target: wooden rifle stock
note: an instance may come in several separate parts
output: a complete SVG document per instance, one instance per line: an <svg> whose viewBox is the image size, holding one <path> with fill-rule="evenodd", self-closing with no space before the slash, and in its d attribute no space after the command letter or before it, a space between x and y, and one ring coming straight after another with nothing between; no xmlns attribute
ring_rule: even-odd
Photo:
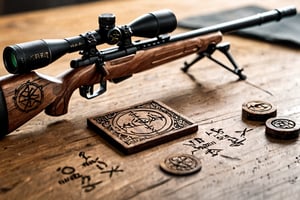
<svg viewBox="0 0 300 200"><path fill-rule="evenodd" d="M81 85L92 84L99 82L101 75L94 66L89 66L83 68L73 69L56 78L46 76L35 72L19 75L10 75L5 77L0 80L1 90L0 105L2 109L0 114L1 122L1 135L3 136L13 131L22 125L45 109L46 113L50 115L57 116L67 113L69 101L73 91L81 86Z"/></svg>
<svg viewBox="0 0 300 200"><path fill-rule="evenodd" d="M158 66L189 55L195 53L205 51L209 45L213 44L217 44L222 41L222 36L220 32L209 34L197 37L163 45L152 49L139 51L134 55L125 57L118 59L113 60L107 63L106 63L105 67L108 72L107 78L108 80L120 77L124 77Z"/></svg>
<svg viewBox="0 0 300 200"><path fill-rule="evenodd" d="M1 137L13 131L44 110L48 115L59 116L67 113L70 99L73 92L82 85L92 85L98 83L101 79L102 75L94 64L89 66L72 69L55 78L46 76L35 72L31 72L27 74L19 75L11 75L1 78L0 83L0 117L1 123L0 125ZM176 59L184 57L191 54L204 51L212 44L217 44L222 40L222 36L220 32L214 33L180 41L165 44L151 49L138 51L136 54L124 57L106 62L104 67L108 74L104 78L108 80L125 77L172 61Z"/></svg>

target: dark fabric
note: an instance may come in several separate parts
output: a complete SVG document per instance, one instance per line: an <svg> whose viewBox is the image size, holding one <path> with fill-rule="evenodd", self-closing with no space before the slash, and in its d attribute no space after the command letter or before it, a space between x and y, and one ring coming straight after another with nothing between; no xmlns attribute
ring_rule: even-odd
<svg viewBox="0 0 300 200"><path fill-rule="evenodd" d="M259 39L270 42L282 44L300 48L300 14L295 15L297 16L287 17L282 19L279 23L275 21L276 22L267 23L260 26L256 26L239 30L233 33L242 36L244 36ZM206 15L202 15L194 16L179 20L178 25L179 27L191 29L196 29L213 25L224 22L233 20L263 12L268 10L263 8L255 6L248 6L235 9L223 11Z"/></svg>

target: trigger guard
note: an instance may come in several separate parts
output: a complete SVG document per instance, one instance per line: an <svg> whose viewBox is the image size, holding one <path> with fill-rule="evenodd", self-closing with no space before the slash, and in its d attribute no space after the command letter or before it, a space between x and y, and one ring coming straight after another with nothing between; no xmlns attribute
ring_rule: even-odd
<svg viewBox="0 0 300 200"><path fill-rule="evenodd" d="M107 86L107 85L106 81L102 81L101 83L100 81L100 87L95 92L94 89L94 85L86 85L80 86L79 91L80 91L80 95L85 98L87 99L91 99L96 97L99 96L105 92L106 92Z"/></svg>

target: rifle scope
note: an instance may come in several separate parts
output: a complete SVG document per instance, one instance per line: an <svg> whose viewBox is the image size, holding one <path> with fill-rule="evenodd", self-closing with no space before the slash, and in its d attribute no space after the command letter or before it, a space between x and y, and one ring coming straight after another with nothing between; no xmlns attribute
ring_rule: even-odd
<svg viewBox="0 0 300 200"><path fill-rule="evenodd" d="M156 37L162 34L170 33L176 28L177 24L176 16L169 10L160 10L139 17L127 25L121 26L115 26L115 16L112 14L101 14L98 19L99 25L99 29L97 30L85 33L78 36L62 39L54 39L38 40L12 45L5 48L3 54L4 65L9 73L16 74L21 74L29 72L32 70L44 67L48 65L67 53L76 52L74 51L84 50L89 53L96 50L95 46L97 45L106 43L111 44L117 44L121 47L131 45L131 36L145 37L148 38Z"/></svg>

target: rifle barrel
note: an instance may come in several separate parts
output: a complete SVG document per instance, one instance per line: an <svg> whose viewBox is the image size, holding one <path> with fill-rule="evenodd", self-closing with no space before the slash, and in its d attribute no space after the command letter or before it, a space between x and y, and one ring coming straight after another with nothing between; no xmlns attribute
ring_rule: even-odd
<svg viewBox="0 0 300 200"><path fill-rule="evenodd" d="M219 31L223 33L227 33L232 32L237 30L254 26L259 25L273 21L280 21L282 18L292 16L297 14L297 11L295 6L290 6L279 9L275 9L270 11L263 12L252 16L246 17L239 19L230 21L207 27L201 28L191 31L173 36L171 36L170 41L174 42L179 40L191 38L210 33Z"/></svg>

